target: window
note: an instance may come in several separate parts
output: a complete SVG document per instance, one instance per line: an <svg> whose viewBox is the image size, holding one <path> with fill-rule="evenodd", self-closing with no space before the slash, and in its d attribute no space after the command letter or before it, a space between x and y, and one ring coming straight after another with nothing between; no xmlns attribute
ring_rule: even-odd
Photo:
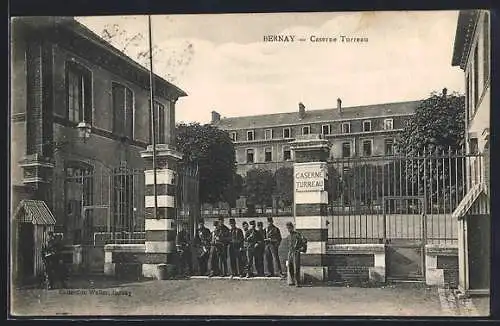
<svg viewBox="0 0 500 326"><path fill-rule="evenodd" d="M343 158L347 158L351 156L351 143L349 142L346 142L342 143L342 156Z"/></svg>
<svg viewBox="0 0 500 326"><path fill-rule="evenodd" d="M247 149L247 163L254 163L254 150L252 149Z"/></svg>
<svg viewBox="0 0 500 326"><path fill-rule="evenodd" d="M310 134L310 126L303 126L302 129L302 135L306 135Z"/></svg>
<svg viewBox="0 0 500 326"><path fill-rule="evenodd" d="M474 78L473 82L474 90L474 112L473 110L474 114L479 101L479 82L478 77L479 79L478 64L479 59L478 56L478 47L477 43L474 50L473 65L473 70Z"/></svg>
<svg viewBox="0 0 500 326"><path fill-rule="evenodd" d="M125 167L122 167L114 169L113 182L113 214L114 218L112 227L114 232L118 232L131 230L134 222L133 198L134 194L133 183L133 174Z"/></svg>
<svg viewBox="0 0 500 326"><path fill-rule="evenodd" d="M284 161L290 161L291 159L291 152L290 147L284 147L283 152L283 157Z"/></svg>
<svg viewBox="0 0 500 326"><path fill-rule="evenodd" d="M251 131L247 131L247 141L253 141L254 139L254 132L253 130Z"/></svg>
<svg viewBox="0 0 500 326"><path fill-rule="evenodd" d="M117 83L113 83L112 86L113 114L113 133L121 136L125 136L131 138L133 137L133 129L134 103L133 95L132 91L126 87Z"/></svg>
<svg viewBox="0 0 500 326"><path fill-rule="evenodd" d="M271 162L272 160L272 152L271 148L266 148L265 151L265 162Z"/></svg>
<svg viewBox="0 0 500 326"><path fill-rule="evenodd" d="M266 140L271 139L273 138L273 134L272 129L266 129L265 132L265 138Z"/></svg>
<svg viewBox="0 0 500 326"><path fill-rule="evenodd" d="M291 132L290 128L283 128L283 138L291 138Z"/></svg>
<svg viewBox="0 0 500 326"><path fill-rule="evenodd" d="M384 119L384 130L392 130L393 128L393 119Z"/></svg>
<svg viewBox="0 0 500 326"><path fill-rule="evenodd" d="M235 132L231 132L230 134L230 138L233 142L237 140L237 133Z"/></svg>
<svg viewBox="0 0 500 326"><path fill-rule="evenodd" d="M166 114L164 105L156 101L155 102L154 106L156 122L155 125L156 129L155 136L156 144L164 144L166 141L165 118L165 114ZM152 143L152 137L151 133L152 129L150 126L149 130L149 133L150 143ZM150 124L151 126L151 112L149 109L149 117Z"/></svg>
<svg viewBox="0 0 500 326"><path fill-rule="evenodd" d="M342 123L341 126L341 132L345 134L346 133L350 133L350 123L346 122L348 123Z"/></svg>
<svg viewBox="0 0 500 326"><path fill-rule="evenodd" d="M372 140L363 140L362 143L363 152L363 156L371 156L372 154Z"/></svg>
<svg viewBox="0 0 500 326"><path fill-rule="evenodd" d="M364 121L363 124L363 131L366 132L370 132L371 130L371 121L367 120L369 121Z"/></svg>
<svg viewBox="0 0 500 326"><path fill-rule="evenodd" d="M331 126L328 124L326 125L322 125L322 133L323 135L327 135L330 134L330 130Z"/></svg>
<svg viewBox="0 0 500 326"><path fill-rule="evenodd" d="M471 138L469 141L470 144L469 149L470 154L477 154L479 153L478 144L478 139L476 138Z"/></svg>
<svg viewBox="0 0 500 326"><path fill-rule="evenodd" d="M394 140L392 139L385 139L385 155L394 155Z"/></svg>
<svg viewBox="0 0 500 326"><path fill-rule="evenodd" d="M489 14L485 13L484 17L483 28L483 66L484 80L485 88L489 79L490 61L489 63L490 51L490 46L489 41L490 43L489 28L490 30L489 23Z"/></svg>
<svg viewBox="0 0 500 326"><path fill-rule="evenodd" d="M68 62L66 65L66 78L67 96L68 118L71 121L76 123L83 122L92 123L92 104L91 81L91 74L89 70L78 64L73 62Z"/></svg>

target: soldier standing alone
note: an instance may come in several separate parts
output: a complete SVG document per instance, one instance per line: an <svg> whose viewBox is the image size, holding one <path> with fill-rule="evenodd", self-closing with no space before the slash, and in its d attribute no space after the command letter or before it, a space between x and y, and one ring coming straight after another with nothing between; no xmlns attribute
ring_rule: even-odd
<svg viewBox="0 0 500 326"><path fill-rule="evenodd" d="M287 266L288 278L288 285L296 285L298 288L300 285L300 252L305 253L307 250L307 239L300 233L294 230L294 226L291 222L287 222L286 226L289 232L289 245Z"/></svg>

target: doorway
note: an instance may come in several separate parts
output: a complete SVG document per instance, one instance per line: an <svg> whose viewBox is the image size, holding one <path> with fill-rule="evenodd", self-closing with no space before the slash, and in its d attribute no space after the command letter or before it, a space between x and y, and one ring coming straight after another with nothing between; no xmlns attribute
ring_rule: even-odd
<svg viewBox="0 0 500 326"><path fill-rule="evenodd" d="M35 250L34 243L34 225L30 223L21 223L19 230L19 250L18 254L20 275L23 281L34 276L34 254Z"/></svg>

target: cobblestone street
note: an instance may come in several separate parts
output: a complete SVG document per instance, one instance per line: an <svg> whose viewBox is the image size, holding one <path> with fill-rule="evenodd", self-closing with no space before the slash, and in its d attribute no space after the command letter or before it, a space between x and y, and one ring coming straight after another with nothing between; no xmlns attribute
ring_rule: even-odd
<svg viewBox="0 0 500 326"><path fill-rule="evenodd" d="M93 281L82 281L71 284L72 289L43 291L39 289L19 289L14 291L11 311L18 316L35 315L53 316L72 315L248 315L323 316L475 316L488 314L487 300L472 302L457 299L451 291L424 287L420 285L406 284L376 288L338 287L305 287L297 288L287 286L285 281L275 280L238 280L202 279L136 282L119 284L115 281L97 279ZM478 303L482 304L480 308L475 308Z"/></svg>

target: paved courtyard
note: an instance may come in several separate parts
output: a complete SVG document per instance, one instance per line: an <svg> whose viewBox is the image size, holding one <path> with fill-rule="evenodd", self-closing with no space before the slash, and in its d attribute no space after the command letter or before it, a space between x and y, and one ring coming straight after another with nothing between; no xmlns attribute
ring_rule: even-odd
<svg viewBox="0 0 500 326"><path fill-rule="evenodd" d="M250 315L321 316L470 316L488 315L489 308L487 299L469 300L458 299L451 290L440 290L412 284L401 284L376 288L366 288L333 286L296 288L287 286L285 281L272 279L266 280L193 279L187 280L145 281L126 283L110 280L97 279L72 282L70 289L45 291L38 289L15 289L12 294L12 313L19 316L34 315L53 316L76 315Z"/></svg>

